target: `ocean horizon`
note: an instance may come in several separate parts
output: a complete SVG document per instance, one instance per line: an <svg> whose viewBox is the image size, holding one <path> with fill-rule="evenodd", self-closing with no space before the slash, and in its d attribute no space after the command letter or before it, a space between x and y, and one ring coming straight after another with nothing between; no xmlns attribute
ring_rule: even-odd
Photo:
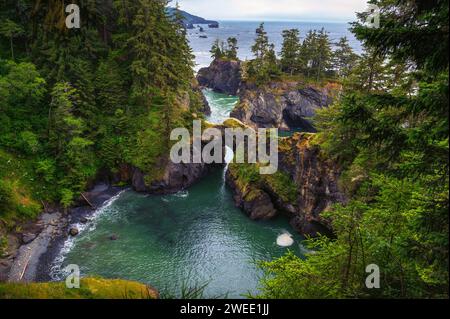
<svg viewBox="0 0 450 319"><path fill-rule="evenodd" d="M206 25L195 25L195 28L187 30L187 34L189 42L195 56L195 72L203 67L207 67L212 61L210 50L213 43L216 39L225 41L230 37L236 37L238 41L238 57L242 60L248 60L253 58L253 54L251 50L256 34L255 32L261 22L265 22L265 29L268 35L270 42L275 44L276 52L278 55L281 50L283 40L282 35L283 30L296 28L300 30L300 36L302 40L309 30L319 30L323 27L328 34L332 43L336 43L341 37L346 36L351 46L358 54L362 52L362 47L360 43L349 30L350 26L348 22L319 22L300 21L238 20L217 20L219 23L219 28L210 28ZM204 32L200 32L200 27L204 28Z"/></svg>

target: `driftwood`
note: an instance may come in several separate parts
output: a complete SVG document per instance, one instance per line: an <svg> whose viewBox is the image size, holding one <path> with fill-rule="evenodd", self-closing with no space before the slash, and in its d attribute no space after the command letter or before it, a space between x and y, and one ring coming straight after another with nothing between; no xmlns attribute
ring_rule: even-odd
<svg viewBox="0 0 450 319"><path fill-rule="evenodd" d="M41 199L41 203L44 209L44 212L47 213L48 211L44 201L42 200Z"/></svg>
<svg viewBox="0 0 450 319"><path fill-rule="evenodd" d="M21 273L19 279L19 281L22 281L22 279L27 269L30 259L30 257L28 257L28 258L22 272Z"/></svg>
<svg viewBox="0 0 450 319"><path fill-rule="evenodd" d="M81 195L88 205L94 209L96 208L86 197L82 192Z"/></svg>

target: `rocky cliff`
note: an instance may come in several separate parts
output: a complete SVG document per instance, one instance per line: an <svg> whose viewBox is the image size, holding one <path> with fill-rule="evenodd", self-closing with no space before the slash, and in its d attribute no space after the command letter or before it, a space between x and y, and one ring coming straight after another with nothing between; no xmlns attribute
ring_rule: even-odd
<svg viewBox="0 0 450 319"><path fill-rule="evenodd" d="M209 88L221 93L239 96L240 102L229 115L254 128L278 128L286 130L296 130L316 132L311 120L317 110L331 105L340 91L340 85L331 82L319 85L313 84L307 84L301 81L278 79L264 85L257 85L242 78L242 62L222 59L215 59L208 68L203 68L198 72L197 79L200 86Z"/></svg>
<svg viewBox="0 0 450 319"><path fill-rule="evenodd" d="M240 102L231 113L232 117L236 118L253 127L275 128L279 128L287 130L299 130L313 132L315 131L311 119L315 114L317 109L327 107L332 103L334 98L339 93L339 86L333 83L329 83L321 87L313 85L306 85L300 82L293 81L289 82L273 82L261 87L251 84L242 84L239 91Z"/></svg>
<svg viewBox="0 0 450 319"><path fill-rule="evenodd" d="M209 67L203 68L199 70L197 77L197 81L201 86L213 89L215 91L231 95L236 95L241 85L242 80L241 75L241 61L219 59L215 59Z"/></svg>
<svg viewBox="0 0 450 319"><path fill-rule="evenodd" d="M338 187L338 180L340 173L339 167L334 163L323 156L319 146L313 144L314 134L302 133L297 133L291 137L279 139L279 169L277 173L272 175L259 175L255 165L249 164L231 164L227 173L227 182L234 192L234 198L236 205L244 210L252 219L268 219L280 214L285 214L291 218L291 223L296 230L305 235L315 236L319 233L332 236L329 221L320 216L322 212L330 208L331 203L345 203L345 197Z"/></svg>

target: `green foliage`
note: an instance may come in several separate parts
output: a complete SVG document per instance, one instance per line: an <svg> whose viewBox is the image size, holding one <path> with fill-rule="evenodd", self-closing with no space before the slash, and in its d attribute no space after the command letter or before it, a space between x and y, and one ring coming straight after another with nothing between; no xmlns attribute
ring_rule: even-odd
<svg viewBox="0 0 450 319"><path fill-rule="evenodd" d="M80 279L80 289L67 289L65 282L35 283L0 283L0 298L5 299L97 299L156 299L159 297L157 292L153 289L141 283L131 281L116 279L106 279L89 277Z"/></svg>
<svg viewBox="0 0 450 319"><path fill-rule="evenodd" d="M13 42L14 38L18 37L24 34L24 29L18 24L14 22L9 19L7 19L0 23L0 35L1 35L9 39L10 43L11 57L12 60L15 60L14 51L14 46Z"/></svg>
<svg viewBox="0 0 450 319"><path fill-rule="evenodd" d="M355 54L350 46L346 37L342 37L336 45L337 49L333 53L332 59L333 67L339 77L348 77L355 66L358 60L358 56Z"/></svg>
<svg viewBox="0 0 450 319"><path fill-rule="evenodd" d="M323 238L309 239L307 243L312 251L304 261L291 254L274 261L260 264L267 271L262 283L262 298L448 298L448 235L449 174L448 73L448 37L435 30L448 29L448 0L429 3L385 0L373 2L381 8L381 29L369 28L359 22L353 23L353 30L366 47L366 51L357 66L345 81L342 96L332 107L319 111L315 120L320 132L316 139L328 155L340 164L343 170L341 183L350 200L347 205L337 205L323 216L331 220L336 240ZM368 290L365 285L366 267L369 263L378 265L381 272L381 288ZM366 14L359 14L362 22Z"/></svg>
<svg viewBox="0 0 450 319"><path fill-rule="evenodd" d="M286 173L282 171L278 171L274 174L267 175L263 177L265 183L267 183L272 190L277 194L282 201L291 203L295 203L297 199L298 193L297 185L294 182L293 178Z"/></svg>
<svg viewBox="0 0 450 319"><path fill-rule="evenodd" d="M423 185L409 179L398 179L372 175L373 179L363 188L370 189L377 188L381 190L376 195L362 192L361 196L370 196L370 202L360 199L354 200L345 206L337 206L330 215L333 221L333 227L338 236L336 241L322 237L308 240L306 244L310 250L305 261L291 253L274 261L260 263L266 271L266 277L262 280L263 288L262 298L422 298L445 298L448 294L448 262L439 251L439 247L448 242L445 226L435 232L424 233L420 225L429 213L430 208L440 210L440 214L445 214L441 207L436 207L433 201L438 200L443 204L448 198L448 194L435 194L436 198L430 198L431 192L423 194ZM367 289L365 285L366 268L370 263L380 266L381 276L381 289ZM436 259L440 254L442 258Z"/></svg>
<svg viewBox="0 0 450 319"><path fill-rule="evenodd" d="M226 52L226 57L233 60L237 59L238 47L238 42L236 38L234 37L230 37L227 39L228 49Z"/></svg>
<svg viewBox="0 0 450 319"><path fill-rule="evenodd" d="M248 187L263 189L268 189L283 201L287 203L292 203L296 201L298 192L297 187L292 178L286 173L282 171L278 171L274 174L266 175L261 175L260 173L258 164L245 164L231 163L229 166L229 170L234 176L239 188L244 189Z"/></svg>
<svg viewBox="0 0 450 319"><path fill-rule="evenodd" d="M331 44L328 35L323 28L319 31L314 30L308 32L305 39L302 44L302 47L300 51L303 58L306 63L304 66L307 76L315 76L317 81L318 81L325 76L330 74L330 70L332 69L332 55Z"/></svg>
<svg viewBox="0 0 450 319"><path fill-rule="evenodd" d="M308 31L303 42L300 39L300 31L297 29L283 30L283 43L279 61L278 61L273 44L269 44L267 34L264 28L264 23L256 31L257 35L252 50L256 58L243 65L243 76L246 80L254 81L259 85L275 80L293 79L318 83L338 77L346 77L355 66L359 58L350 47L346 38L342 38L336 45L336 50L333 52L331 48L331 43L328 35L323 28L319 31L315 30Z"/></svg>
<svg viewBox="0 0 450 319"><path fill-rule="evenodd" d="M213 43L213 44L210 51L212 59L219 59L224 57L225 55L225 51L224 42L219 40L220 39L216 39Z"/></svg>
<svg viewBox="0 0 450 319"><path fill-rule="evenodd" d="M238 42L236 38L234 37L229 37L227 40L227 46L226 48L224 42L217 39L214 42L211 48L210 52L213 59L222 59L237 60L238 49Z"/></svg>
<svg viewBox="0 0 450 319"><path fill-rule="evenodd" d="M20 140L21 138L23 152L26 154L35 154L39 151L40 147L40 144L37 136L35 133L28 131L24 131L20 133Z"/></svg>
<svg viewBox="0 0 450 319"><path fill-rule="evenodd" d="M27 197L29 195L18 189L19 186L17 181L6 179L0 179L0 219L7 224L10 222L13 222L17 220L23 221L24 220L35 218L39 212L40 206Z"/></svg>
<svg viewBox="0 0 450 319"><path fill-rule="evenodd" d="M4 257L7 253L7 244L8 246L7 238L3 236L0 233L0 258Z"/></svg>
<svg viewBox="0 0 450 319"><path fill-rule="evenodd" d="M36 164L36 172L39 177L46 183L51 183L55 180L56 165L55 161L51 159L41 159L43 160L38 160Z"/></svg>
<svg viewBox="0 0 450 319"><path fill-rule="evenodd" d="M297 74L302 70L303 61L302 60L303 58L300 54L301 45L300 38L300 33L298 29L293 29L289 30L283 30L283 45L281 53L281 58L280 62L282 70L290 75Z"/></svg>
<svg viewBox="0 0 450 319"><path fill-rule="evenodd" d="M15 2L3 0L0 12L0 137L0 180L13 187L13 207L10 220L24 215L17 203L24 202L59 201L67 208L100 170L115 172L123 164L133 164L151 174L162 169L169 143L168 139L170 128L186 124L197 103L191 87L193 76L191 51L186 38L186 32L178 17L167 17L165 11L166 1L83 1L79 3L83 28L68 30L65 25L64 5L60 0ZM191 101L190 105L182 110L175 100L187 93ZM6 181L9 171L15 172L10 181ZM2 59L15 58L21 63Z"/></svg>
<svg viewBox="0 0 450 319"><path fill-rule="evenodd" d="M4 180L0 180L0 215L3 215L10 212L14 210L15 206L13 195L14 197L13 192L11 184Z"/></svg>
<svg viewBox="0 0 450 319"><path fill-rule="evenodd" d="M279 67L275 51L275 47L274 44L270 44L268 38L267 33L264 28L264 23L262 23L256 31L257 36L254 44L251 49L255 57L255 59L249 62L248 68L246 72L251 79L255 79L258 84L263 84L267 82L280 76L281 75L281 71Z"/></svg>
<svg viewBox="0 0 450 319"><path fill-rule="evenodd" d="M46 93L45 80L42 78L34 65L30 63L17 63L0 60L0 109L1 113L0 118L0 145L6 146L12 148L16 147L22 150L24 142L16 132L26 131L41 130L45 121L41 117L45 111L42 105L43 100Z"/></svg>
<svg viewBox="0 0 450 319"><path fill-rule="evenodd" d="M64 188L60 190L60 201L63 206L63 207L68 208L73 202L74 196L73 192L69 189Z"/></svg>

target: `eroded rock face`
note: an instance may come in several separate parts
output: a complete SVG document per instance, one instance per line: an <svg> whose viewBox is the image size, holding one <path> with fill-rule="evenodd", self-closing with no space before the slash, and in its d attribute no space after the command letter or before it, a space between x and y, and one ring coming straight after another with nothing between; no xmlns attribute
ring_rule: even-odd
<svg viewBox="0 0 450 319"><path fill-rule="evenodd" d="M265 192L256 187L252 187L251 185L245 186L240 184L239 178L232 169L227 171L226 182L234 190L234 194L233 198L236 205L249 215L250 218L254 220L265 220L273 218L277 215L277 211L275 208L269 195Z"/></svg>
<svg viewBox="0 0 450 319"><path fill-rule="evenodd" d="M148 185L147 190L149 193L162 194L175 193L191 186L205 176L212 170L214 165L208 165L204 163L192 163L186 164L182 163L178 164L169 161L163 177L153 181Z"/></svg>
<svg viewBox="0 0 450 319"><path fill-rule="evenodd" d="M197 181L203 177L209 172L210 168L206 165L202 163L198 164L193 163L189 164L179 163L181 164L175 164L169 161L161 178L157 178L149 182L146 182L146 176L141 170L135 169L133 176L132 183L133 189L138 192L145 192L157 194L167 194L174 193L192 186Z"/></svg>
<svg viewBox="0 0 450 319"><path fill-rule="evenodd" d="M162 172L156 175L151 172L145 173L137 168L131 168L133 172L132 175L131 184L134 190L138 192L143 192L155 194L172 194L188 188L204 177L214 169L219 167L223 167L223 164L192 163L173 163L170 159L166 159L160 164L163 168Z"/></svg>
<svg viewBox="0 0 450 319"><path fill-rule="evenodd" d="M291 129L296 129L300 128L304 131L314 132L315 130L309 118L313 117L318 109L324 108L332 104L334 97L339 93L339 88L337 85L330 83L323 87L304 86L297 82L274 82L262 87L257 87L253 85L243 85L239 92L240 102L231 113L231 117L234 117L253 127Z"/></svg>
<svg viewBox="0 0 450 319"><path fill-rule="evenodd" d="M338 165L331 160L327 159L321 154L320 147L311 143L314 135L310 134L296 134L291 138L285 138L280 144L280 169L288 172L292 177L295 183L298 187L298 196L296 204L296 212L292 218L291 223L300 233L315 236L319 233L331 235L330 222L322 217L321 213L329 209L332 204L337 203L344 203L346 200L344 193L339 189L338 181L341 172Z"/></svg>
<svg viewBox="0 0 450 319"><path fill-rule="evenodd" d="M269 176L260 176L257 181L245 182L235 166L231 165L227 174L227 183L233 189L235 204L255 219L266 219L282 213L290 217L292 226L302 234L316 237L319 233L332 236L332 231L329 220L324 219L321 215L322 212L328 210L333 203L344 203L346 199L344 193L340 191L338 184L340 173L339 167L332 161L327 159L321 154L320 147L311 143L315 134L297 133L292 137L280 139L279 146L279 175L287 175L287 179L277 182L277 175Z"/></svg>
<svg viewBox="0 0 450 319"><path fill-rule="evenodd" d="M135 191L143 193L162 194L172 194L188 188L204 177L213 169L218 166L213 164L197 163L183 164L185 163L176 164L168 160L167 160L162 173L157 177L152 177L149 181L149 175L152 175L152 172L144 173L141 169L128 165L123 167L123 171L129 171L125 175L123 172L120 176L116 174L112 179L112 183L129 183Z"/></svg>
<svg viewBox="0 0 450 319"><path fill-rule="evenodd" d="M211 110L209 103L206 98L202 92L200 92L202 100L202 109L200 110L204 115L209 116L210 116L212 111Z"/></svg>
<svg viewBox="0 0 450 319"><path fill-rule="evenodd" d="M197 80L200 86L207 87L213 89L214 91L231 95L236 95L240 87L242 81L241 74L241 61L233 61L227 60L217 59L212 62L210 66L205 68L200 69L197 76Z"/></svg>

